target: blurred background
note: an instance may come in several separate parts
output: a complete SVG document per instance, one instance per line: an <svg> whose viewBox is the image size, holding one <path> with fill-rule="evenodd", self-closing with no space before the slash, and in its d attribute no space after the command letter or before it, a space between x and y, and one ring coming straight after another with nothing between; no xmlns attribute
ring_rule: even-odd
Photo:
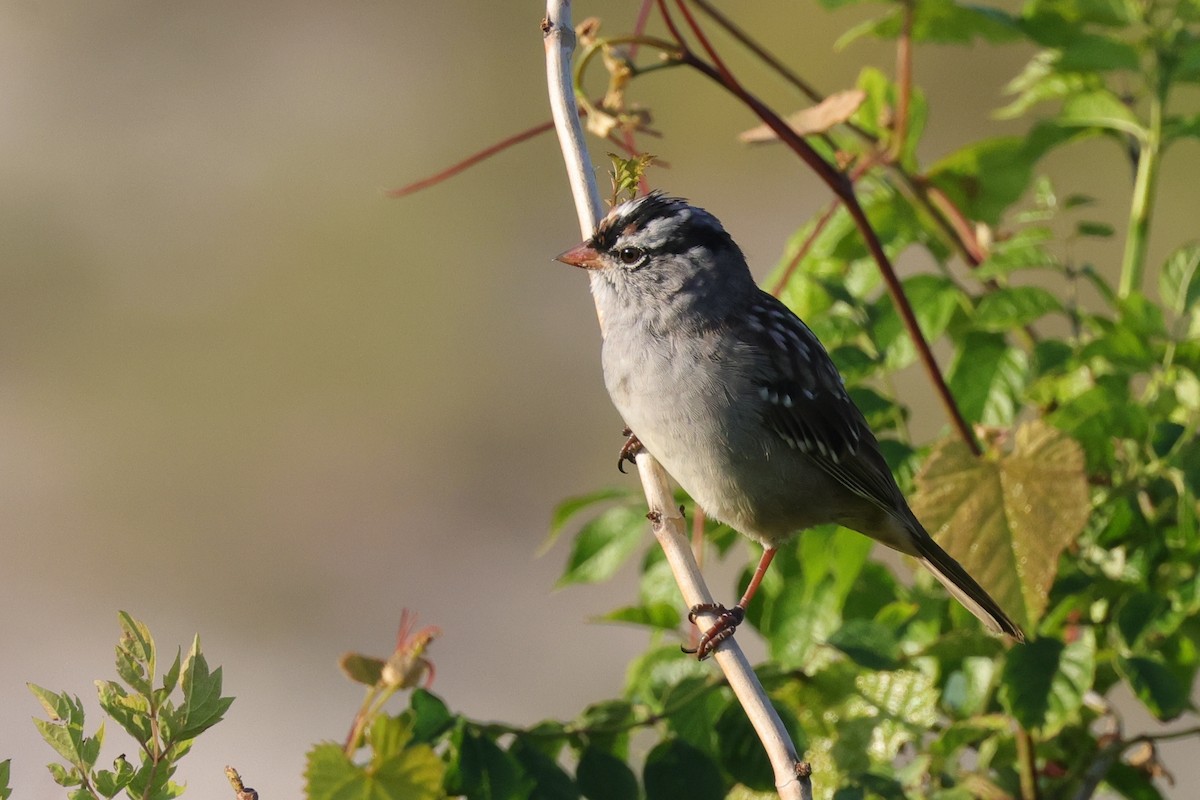
<svg viewBox="0 0 1200 800"><path fill-rule="evenodd" d="M200 634L210 663L224 665L226 693L238 696L225 721L201 739L180 774L194 798L227 796L222 766L232 763L267 800L301 796L304 753L316 740L343 739L362 694L335 667L345 650L388 654L404 606L444 632L432 647L438 691L457 712L516 723L573 716L586 704L618 693L628 660L647 644L643 632L588 621L630 597L631 575L605 586L552 590L567 553L565 543L536 558L552 508L566 496L637 479L614 471L622 424L602 389L598 332L584 276L549 259L580 238L556 142L545 135L413 198L388 200L383 191L421 177L505 136L548 119L538 2L199 2L7 0L0 2L0 718L0 758L13 757L13 782L21 798L62 797L43 766L52 756L28 720L41 712L25 681L80 695L99 723L92 679L111 676L119 608L147 622L164 650ZM656 74L634 88L666 138L643 145L671 163L654 181L713 210L736 236L760 278L771 268L795 225L828 203L828 193L782 150L738 146L733 137L755 121L701 78L680 72ZM916 68L932 109L923 155L929 162L971 139L1023 129L988 117L1028 52L983 47L918 49ZM892 71L888 47L864 42L834 53L831 42L872 8L826 11L776 1L735 10L746 27L826 92L849 87L864 63ZM1106 200L1091 217L1121 225L1130 176L1100 141L1055 155L1043 165L1061 188ZM1151 262L1194 231L1197 148L1167 161ZM577 3L577 19L597 13L610 33L632 28L636 2ZM784 112L805 104L736 55L731 62ZM933 435L943 419L913 388L916 423ZM733 598L736 564L713 570L716 593ZM1114 275L1121 242L1084 256ZM112 725L105 759L118 755L122 734Z"/></svg>

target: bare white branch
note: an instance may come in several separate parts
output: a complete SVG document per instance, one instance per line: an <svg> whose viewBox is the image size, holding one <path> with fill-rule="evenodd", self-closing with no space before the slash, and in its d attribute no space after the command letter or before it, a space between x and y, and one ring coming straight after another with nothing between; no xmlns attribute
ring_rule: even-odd
<svg viewBox="0 0 1200 800"><path fill-rule="evenodd" d="M591 236L604 211L578 116L571 76L571 60L576 38L572 24L569 0L547 0L547 13L543 25L550 103L584 239ZM812 790L808 765L800 763L787 731L734 636L721 643L713 656L757 732L772 763L777 788L783 800L812 800ZM644 451L636 458L655 534L664 552L686 603L690 606L713 603L685 533L684 519L675 505L667 474L653 457ZM715 615L702 615L698 621L704 628L715 622ZM600 319L602 335L605 320Z"/></svg>

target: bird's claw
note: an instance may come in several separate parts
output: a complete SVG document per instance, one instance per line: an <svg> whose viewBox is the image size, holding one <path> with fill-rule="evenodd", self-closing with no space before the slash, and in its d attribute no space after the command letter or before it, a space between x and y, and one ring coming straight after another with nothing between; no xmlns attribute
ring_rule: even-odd
<svg viewBox="0 0 1200 800"><path fill-rule="evenodd" d="M636 435L634 435L629 427L625 427L622 432L623 435L628 437L620 451L617 467L622 474L626 473L623 465L625 461L636 464L636 456L644 448Z"/></svg>
<svg viewBox="0 0 1200 800"><path fill-rule="evenodd" d="M720 604L709 603L694 605L689 611L688 618L689 622L696 624L698 615L705 613L717 614L717 621L702 634L695 648L680 647L683 652L696 655L698 660L706 660L722 642L734 635L736 628L745 620L745 609L740 605L736 605L732 608L727 608Z"/></svg>

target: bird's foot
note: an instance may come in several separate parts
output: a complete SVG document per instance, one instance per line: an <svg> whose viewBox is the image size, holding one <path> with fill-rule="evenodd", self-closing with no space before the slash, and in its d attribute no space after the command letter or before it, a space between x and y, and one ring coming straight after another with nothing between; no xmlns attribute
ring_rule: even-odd
<svg viewBox="0 0 1200 800"><path fill-rule="evenodd" d="M689 611L688 620L695 625L698 615L705 613L713 613L717 615L717 621L702 634L695 648L680 647L685 653L694 654L702 661L709 657L722 642L733 636L736 629L745 619L745 610L742 605L736 605L731 609L719 604L709 603L695 605Z"/></svg>
<svg viewBox="0 0 1200 800"><path fill-rule="evenodd" d="M644 448L636 435L634 435L629 427L625 427L622 432L623 435L628 437L621 449L619 453L618 465L618 470L624 474L625 470L623 465L625 461L636 464L636 456Z"/></svg>

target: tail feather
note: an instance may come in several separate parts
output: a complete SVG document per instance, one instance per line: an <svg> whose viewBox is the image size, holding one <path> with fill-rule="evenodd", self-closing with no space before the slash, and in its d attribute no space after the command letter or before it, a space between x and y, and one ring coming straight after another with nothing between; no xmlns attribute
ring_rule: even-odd
<svg viewBox="0 0 1200 800"><path fill-rule="evenodd" d="M981 586L968 574L964 568L947 553L927 534L922 531L912 537L918 559L959 602L981 620L988 629L995 633L1005 633L1017 641L1024 642L1025 636L1021 628L1010 618Z"/></svg>

